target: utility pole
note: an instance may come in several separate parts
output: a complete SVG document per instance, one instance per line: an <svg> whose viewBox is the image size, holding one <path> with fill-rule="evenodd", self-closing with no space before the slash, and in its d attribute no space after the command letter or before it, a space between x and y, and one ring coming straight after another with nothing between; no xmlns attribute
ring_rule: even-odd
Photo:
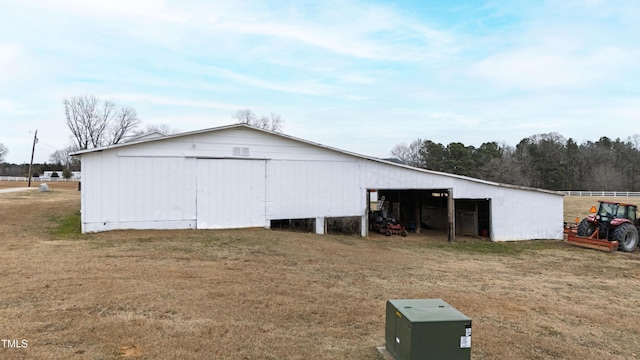
<svg viewBox="0 0 640 360"><path fill-rule="evenodd" d="M31 183L32 169L34 154L35 150L35 146L38 140L37 137L37 131L36 129L34 136L33 144L32 148L31 161L29 166L28 183L28 187L30 187Z"/></svg>

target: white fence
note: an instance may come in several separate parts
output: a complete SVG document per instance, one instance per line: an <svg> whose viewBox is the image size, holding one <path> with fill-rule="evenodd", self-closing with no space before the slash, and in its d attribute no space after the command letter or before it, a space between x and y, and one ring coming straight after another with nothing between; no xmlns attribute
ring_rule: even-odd
<svg viewBox="0 0 640 360"><path fill-rule="evenodd" d="M564 194L570 196L588 196L609 197L640 197L640 192L627 192L605 191L560 191Z"/></svg>
<svg viewBox="0 0 640 360"><path fill-rule="evenodd" d="M32 177L31 181L34 182L77 182L81 180L79 179L66 179L61 177L57 178L48 178ZM28 177L16 177L4 176L0 176L0 181L28 181Z"/></svg>

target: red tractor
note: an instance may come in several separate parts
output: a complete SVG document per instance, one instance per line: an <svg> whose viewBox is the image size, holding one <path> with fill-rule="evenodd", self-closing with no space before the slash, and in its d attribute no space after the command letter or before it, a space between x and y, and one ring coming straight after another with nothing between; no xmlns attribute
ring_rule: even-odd
<svg viewBox="0 0 640 360"><path fill-rule="evenodd" d="M611 251L618 249L627 252L633 252L637 246L639 236L638 230L637 205L605 201L599 201L599 208L592 207L591 214L580 222L577 228L577 236L570 233L568 236L568 242L575 245L599 249L605 249Z"/></svg>

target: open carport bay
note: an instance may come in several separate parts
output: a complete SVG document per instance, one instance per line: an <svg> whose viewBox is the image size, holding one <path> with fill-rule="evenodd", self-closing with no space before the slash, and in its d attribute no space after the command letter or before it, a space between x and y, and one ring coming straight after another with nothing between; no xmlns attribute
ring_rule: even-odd
<svg viewBox="0 0 640 360"><path fill-rule="evenodd" d="M404 226L411 232L419 232L424 229L431 230L439 230L447 232L451 225L455 230L455 235L490 237L491 227L490 199L454 199L450 201L451 192L447 189L380 189L368 192L370 200L370 210L386 219L394 219L399 223ZM370 218L370 231L372 227Z"/></svg>

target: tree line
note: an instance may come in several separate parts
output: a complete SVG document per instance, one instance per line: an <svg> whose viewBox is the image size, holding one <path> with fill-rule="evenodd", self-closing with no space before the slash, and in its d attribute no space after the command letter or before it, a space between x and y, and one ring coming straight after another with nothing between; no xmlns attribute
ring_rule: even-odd
<svg viewBox="0 0 640 360"><path fill-rule="evenodd" d="M32 177L40 177L45 171L53 171L57 173L51 177L58 177L67 179L72 177L72 171L80 171L79 163L75 166L68 166L58 163L46 163L34 163L32 169ZM0 162L0 176L21 177L28 177L28 172L29 164L13 164Z"/></svg>
<svg viewBox="0 0 640 360"><path fill-rule="evenodd" d="M545 133L535 135L522 139L515 147L493 141L484 143L478 147L468 146L457 141L446 145L429 140L418 139L409 144L397 144L392 150L390 154L405 164L416 167L503 183L554 190L613 191L640 191L640 135L633 135L625 140L602 137L597 141L587 141L579 144L571 138L567 139L557 133Z"/></svg>

